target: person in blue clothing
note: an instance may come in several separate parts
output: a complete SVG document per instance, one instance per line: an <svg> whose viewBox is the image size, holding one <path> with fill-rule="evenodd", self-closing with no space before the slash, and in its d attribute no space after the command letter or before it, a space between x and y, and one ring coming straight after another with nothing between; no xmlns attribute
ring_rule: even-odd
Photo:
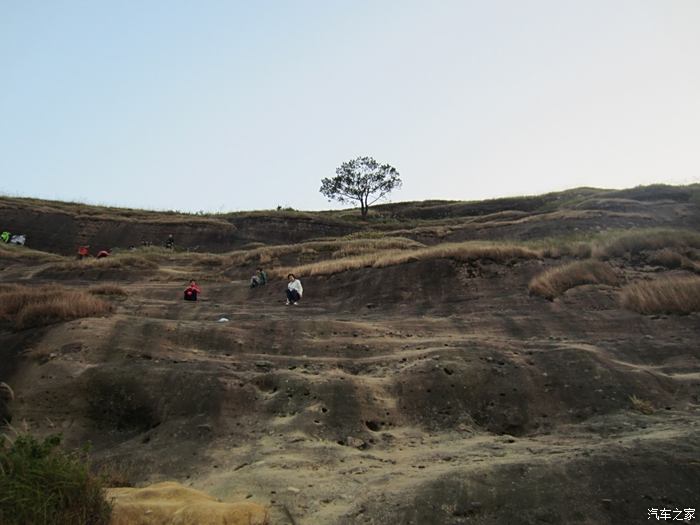
<svg viewBox="0 0 700 525"><path fill-rule="evenodd" d="M251 279L250 283L250 287L253 288L260 286L264 286L267 282L267 275L265 271L260 267L258 267L255 275Z"/></svg>

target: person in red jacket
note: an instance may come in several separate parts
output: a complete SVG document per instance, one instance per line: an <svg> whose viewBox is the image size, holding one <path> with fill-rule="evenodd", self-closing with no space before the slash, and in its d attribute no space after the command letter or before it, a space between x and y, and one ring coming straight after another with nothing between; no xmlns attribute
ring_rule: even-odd
<svg viewBox="0 0 700 525"><path fill-rule="evenodd" d="M200 294L201 290L196 283L195 280L191 280L189 286L185 289L184 294L184 299L188 301L197 301L198 294Z"/></svg>

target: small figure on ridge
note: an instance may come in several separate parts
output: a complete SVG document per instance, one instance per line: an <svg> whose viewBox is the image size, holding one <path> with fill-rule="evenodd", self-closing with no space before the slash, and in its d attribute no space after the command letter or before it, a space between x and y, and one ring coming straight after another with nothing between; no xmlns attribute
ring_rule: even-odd
<svg viewBox="0 0 700 525"><path fill-rule="evenodd" d="M251 279L250 284L250 288L254 288L260 286L264 286L267 282L267 274L261 267L257 267L255 275Z"/></svg>
<svg viewBox="0 0 700 525"><path fill-rule="evenodd" d="M189 286L185 289L184 294L184 300L189 301L197 301L198 294L201 294L201 290L194 280L190 280Z"/></svg>

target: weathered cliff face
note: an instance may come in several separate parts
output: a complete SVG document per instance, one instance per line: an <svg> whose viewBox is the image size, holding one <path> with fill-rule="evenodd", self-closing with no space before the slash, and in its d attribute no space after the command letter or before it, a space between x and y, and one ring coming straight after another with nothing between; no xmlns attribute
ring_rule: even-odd
<svg viewBox="0 0 700 525"><path fill-rule="evenodd" d="M323 237L340 237L358 231L362 227L349 225L332 219L322 220L315 218L282 216L277 218L273 212L271 215L255 217L233 217L228 219L236 229L236 233L239 243L260 242L266 244L287 244L306 241Z"/></svg>
<svg viewBox="0 0 700 525"><path fill-rule="evenodd" d="M345 235L359 229L333 220L324 221L316 218L275 214L245 217L234 216L211 218L194 216L186 217L154 213L138 218L102 215L58 210L44 210L31 206L23 206L21 201L0 200L0 229L27 235L27 245L34 249L67 255L75 254L79 245L89 245L93 254L102 249L113 248L126 249L131 246L141 246L144 241L157 246L163 246L169 235L173 235L177 249L217 253L233 250L251 243L282 244L301 242L321 237Z"/></svg>
<svg viewBox="0 0 700 525"><path fill-rule="evenodd" d="M127 248L131 246L141 246L144 240L161 247L171 233L174 237L177 245L184 248L199 249L210 251L220 250L236 244L235 227L227 223L203 222L181 223L129 221L90 217L58 212L43 213L28 209L6 209L2 210L2 228L27 235L27 245L35 249L66 255L75 254L79 245L89 245L93 254L101 249L114 248Z"/></svg>

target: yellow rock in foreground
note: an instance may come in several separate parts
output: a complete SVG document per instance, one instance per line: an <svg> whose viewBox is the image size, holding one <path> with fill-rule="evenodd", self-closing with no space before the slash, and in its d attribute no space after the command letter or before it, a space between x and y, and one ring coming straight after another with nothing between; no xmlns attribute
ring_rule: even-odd
<svg viewBox="0 0 700 525"><path fill-rule="evenodd" d="M223 503L202 492L188 488L174 482L163 482L143 488L118 488L108 489L107 498L113 501L112 525L268 525L269 516L265 508L257 504L249 502L231 503Z"/></svg>

